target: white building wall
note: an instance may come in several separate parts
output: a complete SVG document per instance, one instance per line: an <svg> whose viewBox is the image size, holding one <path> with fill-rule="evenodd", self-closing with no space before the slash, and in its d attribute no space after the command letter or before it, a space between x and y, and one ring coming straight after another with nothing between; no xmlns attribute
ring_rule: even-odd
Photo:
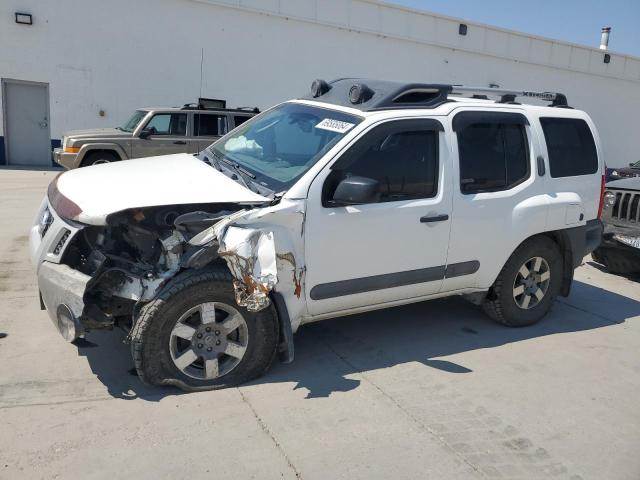
<svg viewBox="0 0 640 480"><path fill-rule="evenodd" d="M396 80L488 86L491 82L506 88L561 91L567 95L571 105L589 112L599 128L609 166L620 166L639 159L638 135L633 132L636 111L640 106L640 59L611 53L611 63L604 64L602 51L467 22L468 36L458 35L459 20L365 0L135 0L3 0L0 4L0 77L50 83L51 134L55 140L68 129L118 125L136 108L144 106L172 106L193 102L200 96L227 99L230 106L267 106L305 93L313 79L352 76ZM17 25L14 21L14 12L32 13L34 26ZM202 85L200 80L201 56L203 60ZM598 32L594 32L594 46L598 41Z"/></svg>

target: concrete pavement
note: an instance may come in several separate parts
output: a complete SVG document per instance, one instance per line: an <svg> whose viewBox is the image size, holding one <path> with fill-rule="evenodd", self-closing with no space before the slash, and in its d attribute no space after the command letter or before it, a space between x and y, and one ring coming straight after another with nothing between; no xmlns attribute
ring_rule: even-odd
<svg viewBox="0 0 640 480"><path fill-rule="evenodd" d="M132 373L130 355L119 331L93 333L78 348L63 341L39 307L34 276L28 258L26 236L52 172L0 170L0 332L7 335L0 339L0 478L185 478L424 479L533 478L637 480L640 475L640 285L634 280L607 274L587 259L578 270L572 296L559 300L548 317L536 326L514 330L492 323L480 310L458 298L446 299L317 323L302 328L296 335L296 361L290 365L276 365L265 377L240 388L194 394L144 387Z"/></svg>

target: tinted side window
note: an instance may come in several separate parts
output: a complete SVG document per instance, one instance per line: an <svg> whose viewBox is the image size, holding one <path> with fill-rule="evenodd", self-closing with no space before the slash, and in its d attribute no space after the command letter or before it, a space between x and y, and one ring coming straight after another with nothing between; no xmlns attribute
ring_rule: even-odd
<svg viewBox="0 0 640 480"><path fill-rule="evenodd" d="M153 135L167 135L182 136L186 135L187 114L182 113L178 114L155 114L144 128L148 129L155 128Z"/></svg>
<svg viewBox="0 0 640 480"><path fill-rule="evenodd" d="M194 136L219 136L224 135L227 131L227 118L225 115L203 114L194 114Z"/></svg>
<svg viewBox="0 0 640 480"><path fill-rule="evenodd" d="M235 126L236 127L242 124L250 119L252 117L246 116L234 116L234 120Z"/></svg>
<svg viewBox="0 0 640 480"><path fill-rule="evenodd" d="M572 176L593 174L598 171L598 158L594 139L587 123L580 119L554 118L541 118L540 120L544 133L549 157L550 173L553 178Z"/></svg>
<svg viewBox="0 0 640 480"><path fill-rule="evenodd" d="M419 121L408 121L389 124L375 128L356 143L332 168L333 172L326 181L324 195L325 199L330 199L338 183L344 178L350 176L359 176L371 178L378 181L379 202L398 201L434 197L437 192L438 164L438 132L431 127L421 126Z"/></svg>
<svg viewBox="0 0 640 480"><path fill-rule="evenodd" d="M524 125L518 124L484 122L486 123L472 123L457 132L459 149L460 179L461 191L465 194L470 194L482 192L507 190L517 185L529 177L529 159L526 132Z"/></svg>

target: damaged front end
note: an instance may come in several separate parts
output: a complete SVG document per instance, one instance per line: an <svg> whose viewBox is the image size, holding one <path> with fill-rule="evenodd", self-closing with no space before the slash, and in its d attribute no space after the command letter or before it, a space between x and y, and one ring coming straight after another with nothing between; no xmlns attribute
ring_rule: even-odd
<svg viewBox="0 0 640 480"><path fill-rule="evenodd" d="M269 293L278 282L274 238L273 232L230 226L225 231L220 240L219 254L226 262L234 278L234 289L237 304L253 312L261 310L270 305Z"/></svg>
<svg viewBox="0 0 640 480"><path fill-rule="evenodd" d="M181 271L202 268L213 263L226 264L234 279L233 283L237 304L252 312L260 311L270 306L274 296L281 295L275 305L281 316L292 319L285 329L295 328L306 307L302 298L304 267L302 259L302 227L304 220L303 202L291 201L270 206L247 209L237 204L180 205L127 210L108 215L104 225L75 225L79 228L70 237L58 263L43 261L39 271L39 281L43 299L50 316L65 339L72 341L93 329L110 329L116 326L131 329L139 312Z"/></svg>
<svg viewBox="0 0 640 480"><path fill-rule="evenodd" d="M204 246L192 246L187 242L201 231L238 210L238 205L188 205L125 210L107 217L105 226L87 226L79 230L70 242L61 260L61 268L68 267L71 272L64 272L64 277L78 278L78 282L67 281L62 290L75 293L71 297L82 296L74 301L75 307L71 309L75 324L75 332L70 332L70 327L57 327L69 342L92 329L111 329L115 324L128 328L143 304L151 300L183 268L200 268L217 259L217 243ZM55 275L46 269L42 283L51 282ZM59 324L66 321L58 319Z"/></svg>

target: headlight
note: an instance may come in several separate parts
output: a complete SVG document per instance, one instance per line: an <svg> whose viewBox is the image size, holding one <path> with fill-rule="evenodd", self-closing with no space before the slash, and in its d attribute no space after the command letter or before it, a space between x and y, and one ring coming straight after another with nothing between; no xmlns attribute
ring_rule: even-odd
<svg viewBox="0 0 640 480"><path fill-rule="evenodd" d="M614 170L611 172L611 176L614 177L615 177L619 176L619 172L618 172Z"/></svg>
<svg viewBox="0 0 640 480"><path fill-rule="evenodd" d="M41 239L45 235L50 226L53 222L53 217L48 207L49 206L45 206L40 216L38 223L38 229Z"/></svg>
<svg viewBox="0 0 640 480"><path fill-rule="evenodd" d="M616 195L612 192L606 192L604 198L604 207L606 208L610 208L614 206L616 202Z"/></svg>

